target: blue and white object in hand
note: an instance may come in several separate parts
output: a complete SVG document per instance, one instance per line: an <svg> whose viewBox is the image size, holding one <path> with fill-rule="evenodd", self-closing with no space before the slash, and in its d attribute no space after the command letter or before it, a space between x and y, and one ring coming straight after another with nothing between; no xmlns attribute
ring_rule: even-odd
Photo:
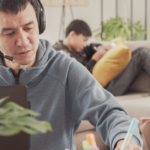
<svg viewBox="0 0 150 150"><path fill-rule="evenodd" d="M125 150L125 149L128 145L132 136L134 133L136 129L139 122L138 120L134 118L132 121L127 134L123 143L121 150Z"/></svg>

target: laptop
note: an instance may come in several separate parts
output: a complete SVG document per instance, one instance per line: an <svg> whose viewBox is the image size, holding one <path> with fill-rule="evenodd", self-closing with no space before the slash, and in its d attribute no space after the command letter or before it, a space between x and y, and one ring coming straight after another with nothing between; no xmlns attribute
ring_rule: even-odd
<svg viewBox="0 0 150 150"><path fill-rule="evenodd" d="M0 86L0 99L8 96L11 97L2 103L6 104L4 103L11 101L16 103L21 106L25 108L28 108L27 93L27 87L25 86ZM13 136L7 137L0 136L0 150L29 150L30 146L30 135L27 134L23 132L22 132L18 134ZM3 104L0 106L1 107Z"/></svg>

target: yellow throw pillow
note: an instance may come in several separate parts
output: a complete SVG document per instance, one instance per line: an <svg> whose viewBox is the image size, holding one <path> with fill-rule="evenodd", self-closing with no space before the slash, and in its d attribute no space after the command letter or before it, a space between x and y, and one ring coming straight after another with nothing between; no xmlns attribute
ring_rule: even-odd
<svg viewBox="0 0 150 150"><path fill-rule="evenodd" d="M113 40L109 43L109 45L113 43L114 44L115 42L115 46L108 51L95 65L92 71L93 76L94 76L99 83L104 87L106 85L114 78L126 67L129 62L131 58L131 52L127 46L124 43L121 39L122 38L117 38Z"/></svg>

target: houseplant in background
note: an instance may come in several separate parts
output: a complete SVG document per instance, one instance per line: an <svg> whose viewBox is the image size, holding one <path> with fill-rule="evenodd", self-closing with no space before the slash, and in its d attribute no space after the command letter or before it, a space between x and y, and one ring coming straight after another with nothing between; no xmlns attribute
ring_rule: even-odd
<svg viewBox="0 0 150 150"><path fill-rule="evenodd" d="M128 18L126 22L125 23L121 17L116 17L118 18L111 18L105 22L102 23L103 29L104 39L102 40L108 41L117 37L121 37L120 36L125 40L129 40L127 41L131 40L131 23L129 19ZM147 31L143 29L142 28L142 24L141 26L140 21L137 21L139 22L133 24L133 40L140 40L142 36L143 35L147 33ZM93 31L95 33L95 37L97 38L101 37L101 29L99 28Z"/></svg>
<svg viewBox="0 0 150 150"><path fill-rule="evenodd" d="M40 116L40 114L29 109L26 109L20 106L13 102L8 102L1 106L4 101L10 97L6 97L0 100L0 136L11 136L19 133L22 131L28 134L32 134L45 133L48 131L52 131L51 125L47 122L43 121L39 121L30 116L30 115L35 116Z"/></svg>

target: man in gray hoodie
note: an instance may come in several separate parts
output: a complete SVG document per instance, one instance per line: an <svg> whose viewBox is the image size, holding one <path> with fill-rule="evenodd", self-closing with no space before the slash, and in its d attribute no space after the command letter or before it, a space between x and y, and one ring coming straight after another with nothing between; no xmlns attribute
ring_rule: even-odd
<svg viewBox="0 0 150 150"><path fill-rule="evenodd" d="M0 85L7 86L16 85L24 85L28 87L28 99L31 103L31 109L42 114L43 115L37 118L40 120L45 120L51 123L53 128L53 133L39 134L31 137L31 146L30 150L63 150L67 148L71 150L75 150L74 135L80 124L81 120L88 120L91 124L95 126L97 131L102 138L105 144L109 145L111 150L120 150L122 144L131 122L131 118L127 114L123 108L119 105L113 96L99 85L99 84L85 68L75 60L52 49L50 43L45 40L39 40L39 33L44 32L44 25L41 25L41 14L43 10L38 0L1 0L0 7L0 48L1 52L0 65ZM141 150L142 142L138 129L137 129L126 150Z"/></svg>

